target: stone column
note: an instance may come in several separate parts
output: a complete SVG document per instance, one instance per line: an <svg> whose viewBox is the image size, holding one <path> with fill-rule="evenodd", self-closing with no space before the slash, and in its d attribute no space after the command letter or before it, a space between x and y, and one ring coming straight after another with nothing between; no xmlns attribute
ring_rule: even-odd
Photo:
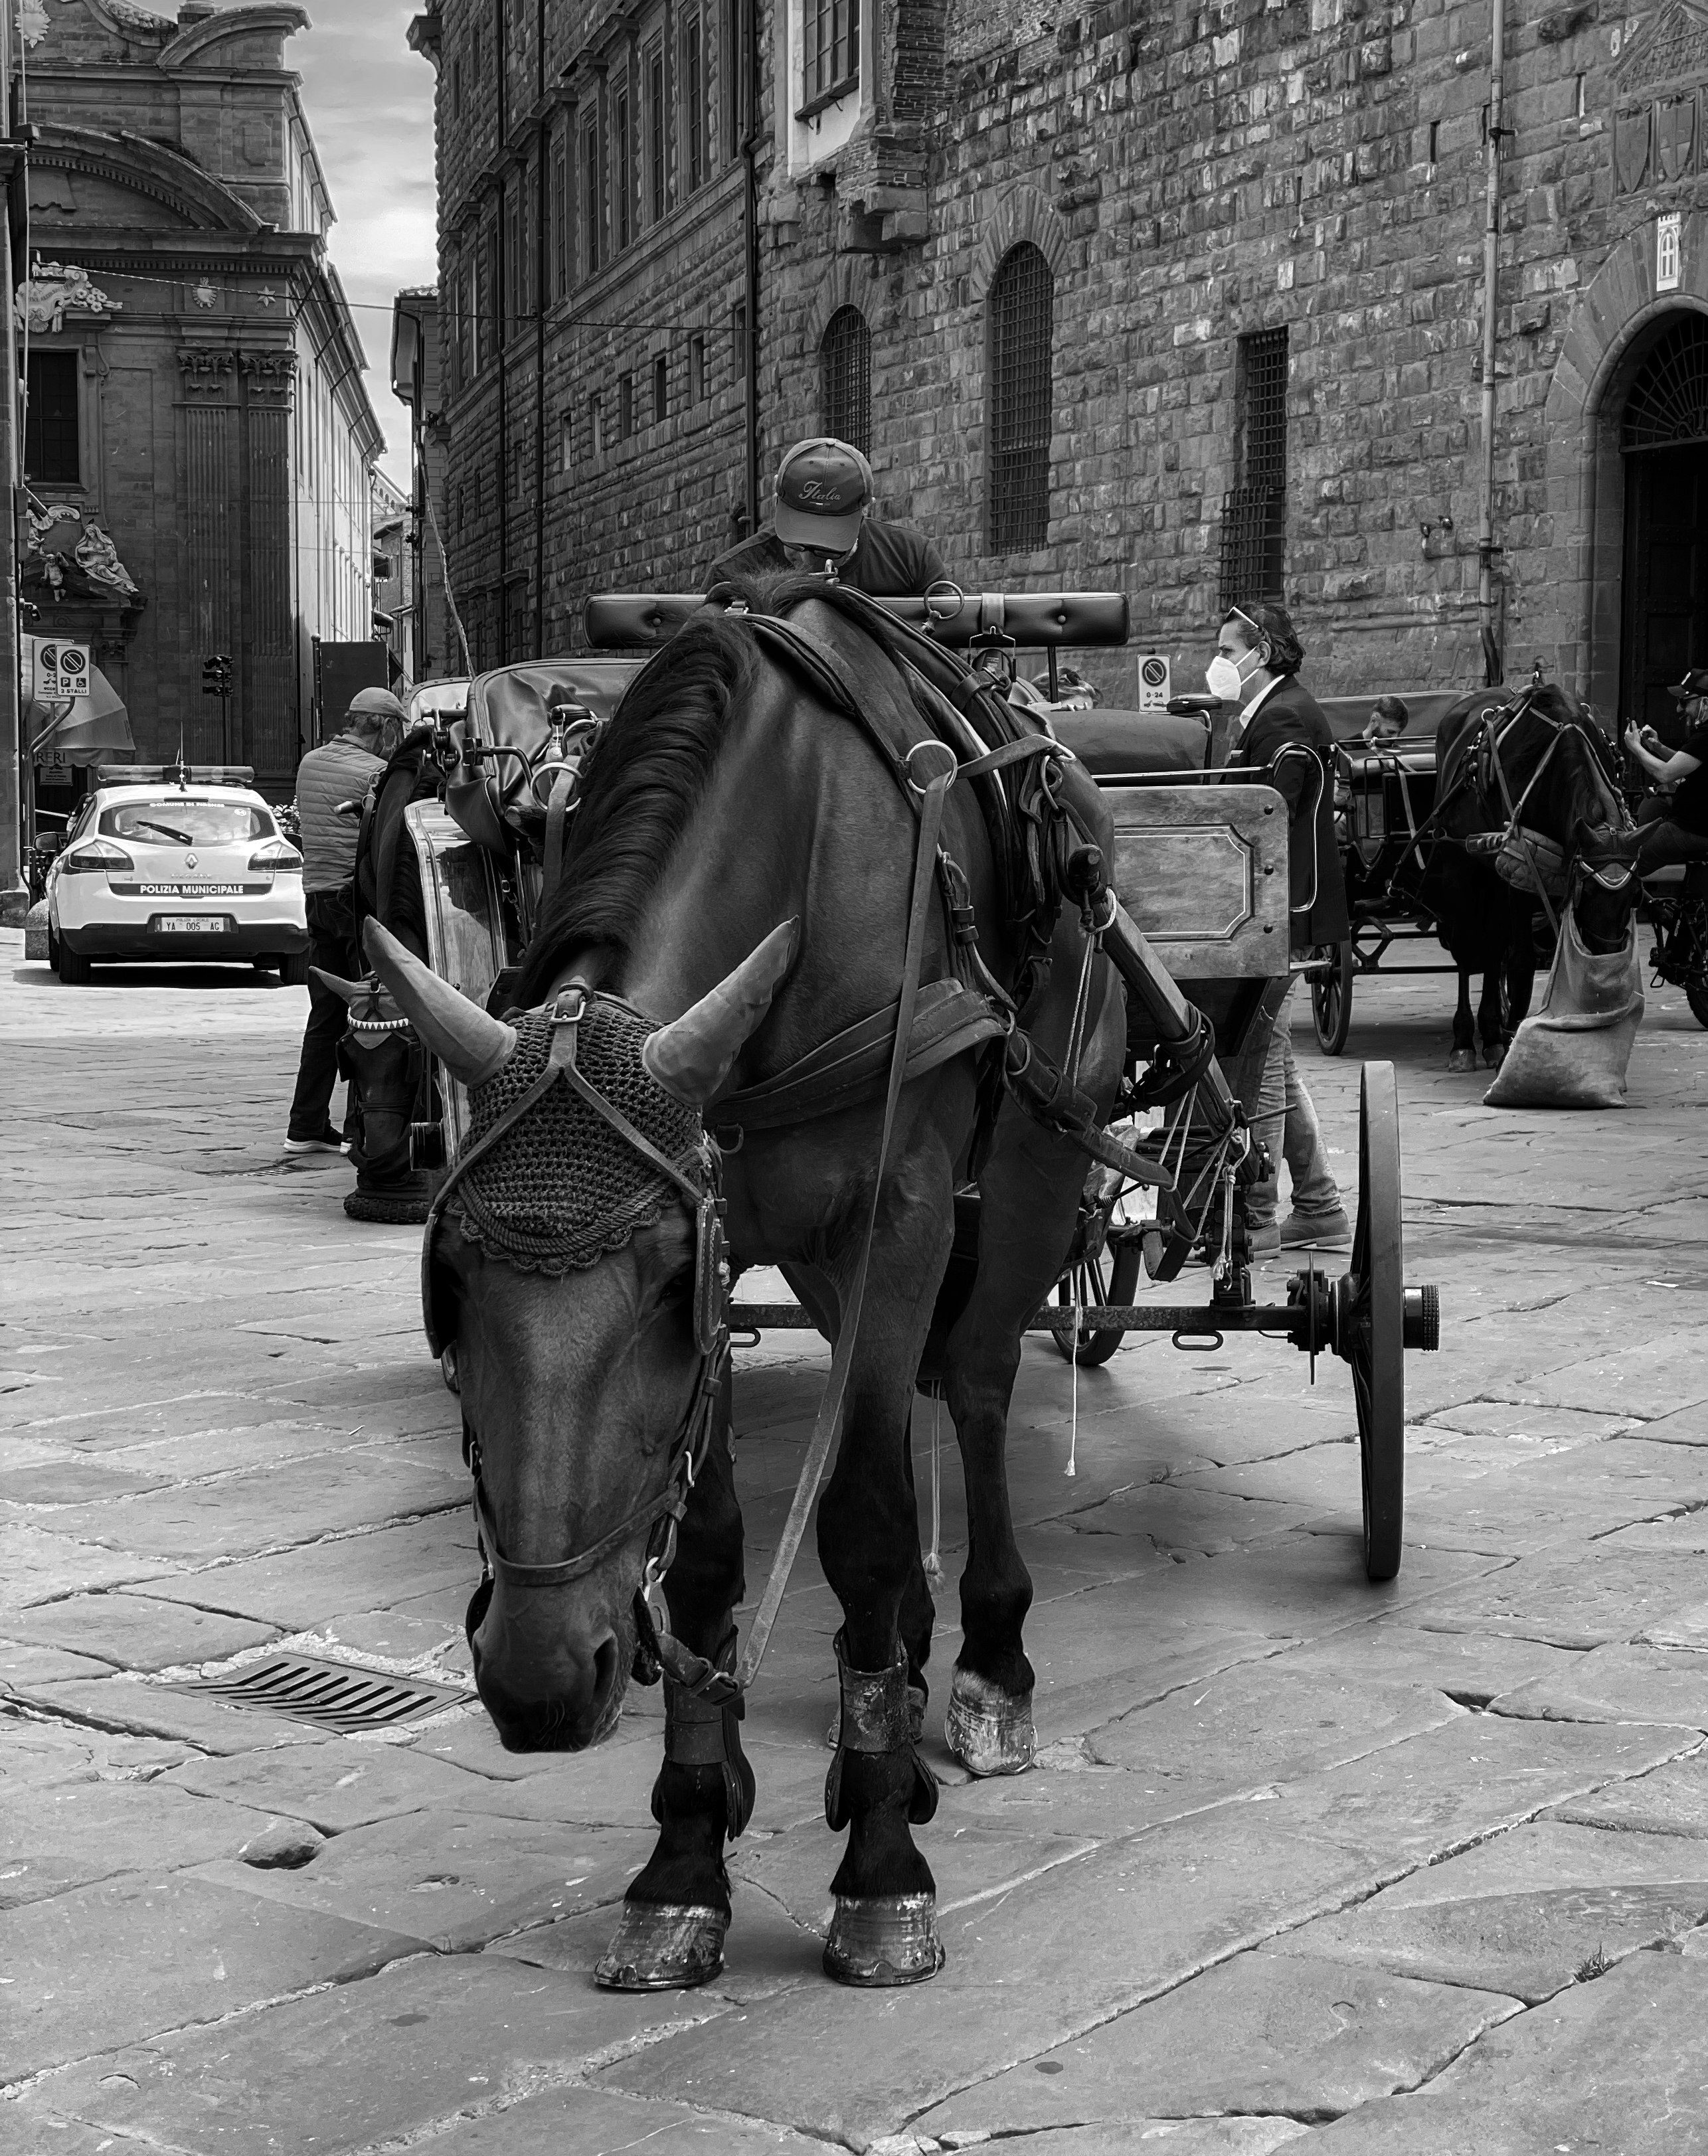
<svg viewBox="0 0 1708 2156"><path fill-rule="evenodd" d="M183 376L184 526L188 605L184 633L190 648L184 677L199 692L202 664L211 656L225 653L237 660L238 518L234 514L234 439L237 418L235 354L220 347L187 347L177 354ZM234 761L244 719L241 672L231 701L229 742L222 737L220 702L193 692L183 715L185 743L191 760L208 762Z"/></svg>
<svg viewBox="0 0 1708 2156"><path fill-rule="evenodd" d="M291 784L305 743L301 741L295 687L291 545L291 429L296 358L290 348L275 347L239 353L243 394L244 485L242 491L242 649L237 655L245 719L243 748L265 792L280 795Z"/></svg>

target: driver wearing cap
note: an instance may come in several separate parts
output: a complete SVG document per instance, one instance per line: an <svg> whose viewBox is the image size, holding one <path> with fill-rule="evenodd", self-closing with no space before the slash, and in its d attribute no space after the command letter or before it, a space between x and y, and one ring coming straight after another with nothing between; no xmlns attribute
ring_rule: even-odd
<svg viewBox="0 0 1708 2156"><path fill-rule="evenodd" d="M838 580L872 597L923 597L933 584L947 579L945 567L931 542L913 525L872 521L872 475L867 459L854 446L834 438L815 438L795 444L785 453L776 477L772 528L754 535L716 558L707 576L707 590L730 578L765 578L791 571L822 573L833 567Z"/></svg>
<svg viewBox="0 0 1708 2156"><path fill-rule="evenodd" d="M1637 863L1639 875L1647 875L1660 866L1708 858L1708 669L1695 668L1667 691L1681 706L1685 731L1681 747L1669 752L1652 729L1628 724L1623 739L1631 757L1661 791L1651 794L1639 805L1636 819L1642 834Z"/></svg>

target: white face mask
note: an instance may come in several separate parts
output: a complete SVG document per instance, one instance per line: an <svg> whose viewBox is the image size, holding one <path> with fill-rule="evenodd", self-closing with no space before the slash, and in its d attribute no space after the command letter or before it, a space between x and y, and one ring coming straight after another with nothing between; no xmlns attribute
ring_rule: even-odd
<svg viewBox="0 0 1708 2156"><path fill-rule="evenodd" d="M1244 699L1245 677L1239 663L1219 652L1209 664L1206 671L1206 685L1211 694L1226 701L1238 702Z"/></svg>

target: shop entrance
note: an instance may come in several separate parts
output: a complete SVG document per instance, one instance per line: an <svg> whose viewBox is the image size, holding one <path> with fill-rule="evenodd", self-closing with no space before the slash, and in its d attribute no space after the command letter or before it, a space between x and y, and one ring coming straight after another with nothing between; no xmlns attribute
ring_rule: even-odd
<svg viewBox="0 0 1708 2156"><path fill-rule="evenodd" d="M1679 739L1680 708L1664 691L1692 665L1708 665L1708 318L1695 313L1676 318L1662 333L1640 365L1625 401L1621 443L1625 470L1625 516L1620 718L1654 726L1664 739Z"/></svg>

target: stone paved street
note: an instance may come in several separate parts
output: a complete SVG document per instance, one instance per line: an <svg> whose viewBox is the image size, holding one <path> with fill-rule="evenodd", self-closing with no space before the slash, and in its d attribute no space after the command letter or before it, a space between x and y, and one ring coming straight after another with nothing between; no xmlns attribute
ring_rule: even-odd
<svg viewBox="0 0 1708 2156"><path fill-rule="evenodd" d="M347 1222L345 1163L286 1164L280 1149L305 995L208 972L64 988L9 935L0 952L7 1190L0 1518L0 2146L21 2156L315 2156L424 2145L439 2153L934 2150L1021 2138L1036 2156L1258 2156L1294 2143L1313 2156L1689 2156L1708 2139L1708 1040L1672 990L1652 997L1623 1115L1500 1113L1446 1070L1448 983L1361 988L1346 1060L1299 1052L1350 1185L1360 1055L1395 1059L1405 1112L1408 1275L1441 1286L1443 1352L1409 1359L1407 1551L1392 1586L1361 1576L1356 1426L1347 1373L1258 1338L1191 1356L1153 1336L1078 1378L1078 1476L1067 1480L1073 1382L1047 1339L1029 1344L1011 1427L1014 1500L1033 1580L1040 1767L1016 1780L969 1784L940 1743L954 1597L938 1641L926 1750L946 1786L923 1845L936 1874L949 1965L923 1989L854 1994L819 1973L836 1842L821 1815L836 1612L808 1553L747 1724L759 1784L723 1978L695 1994L609 1997L589 1981L625 1883L649 1851L660 1696L637 1691L612 1743L584 1757L506 1755L471 1697L389 1734L345 1737L182 1688L290 1649L464 1688L463 1609L477 1573L453 1409L418 1330L415 1233ZM740 1360L738 1468L756 1583L785 1513L826 1357L776 1334ZM944 1549L953 1580L962 1507L949 1475ZM931 1409L915 1416L923 1487Z"/></svg>

